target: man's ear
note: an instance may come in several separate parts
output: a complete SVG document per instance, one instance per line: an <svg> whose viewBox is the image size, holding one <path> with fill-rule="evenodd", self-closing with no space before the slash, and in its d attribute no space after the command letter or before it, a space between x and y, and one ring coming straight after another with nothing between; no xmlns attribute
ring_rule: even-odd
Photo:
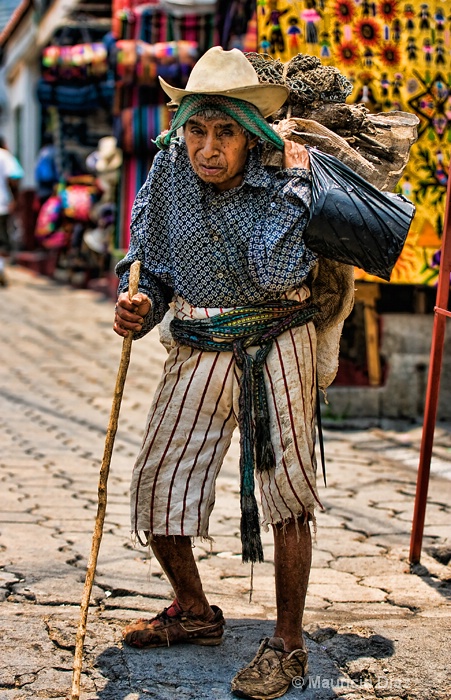
<svg viewBox="0 0 451 700"><path fill-rule="evenodd" d="M248 144L249 150L250 150L256 146L258 142L259 139L258 136L256 136L252 135L249 139Z"/></svg>

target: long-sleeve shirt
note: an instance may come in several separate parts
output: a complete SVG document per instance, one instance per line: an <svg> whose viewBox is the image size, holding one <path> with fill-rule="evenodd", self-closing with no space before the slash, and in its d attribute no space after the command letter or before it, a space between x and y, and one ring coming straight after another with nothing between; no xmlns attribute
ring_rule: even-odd
<svg viewBox="0 0 451 700"><path fill-rule="evenodd" d="M134 337L140 337L161 321L174 294L181 296L196 307L231 307L279 298L283 292L301 285L316 262L316 255L305 246L303 234L309 219L309 208L311 201L311 177L309 171L303 168L281 169L262 166L259 148L250 150L241 186L220 192L199 178L192 169L183 138L172 143L168 150L159 152L155 158L147 179L137 196L132 210L131 239L128 255L116 265L116 273L120 277L119 292L127 290L130 265L137 259L141 261L139 290L147 294L152 301L152 308L145 320L142 331Z"/></svg>

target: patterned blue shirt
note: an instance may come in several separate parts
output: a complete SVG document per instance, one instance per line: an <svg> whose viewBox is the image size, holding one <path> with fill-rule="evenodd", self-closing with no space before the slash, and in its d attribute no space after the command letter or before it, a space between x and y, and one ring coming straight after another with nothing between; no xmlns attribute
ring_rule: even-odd
<svg viewBox="0 0 451 700"><path fill-rule="evenodd" d="M284 292L302 284L316 261L316 255L305 246L303 234L308 222L311 199L311 175L303 168L283 169L262 166L260 149L255 148L250 151L241 186L225 191L217 191L213 185L204 183L192 169L183 139L176 139L168 150L157 153L145 184L137 195L132 212L130 248L126 256L116 267L116 273L120 277L119 292L128 290L129 266L138 258L141 262L139 289L152 299L152 309L145 322L139 338L161 321L174 294L181 296L194 306L207 307L229 307L276 299Z"/></svg>

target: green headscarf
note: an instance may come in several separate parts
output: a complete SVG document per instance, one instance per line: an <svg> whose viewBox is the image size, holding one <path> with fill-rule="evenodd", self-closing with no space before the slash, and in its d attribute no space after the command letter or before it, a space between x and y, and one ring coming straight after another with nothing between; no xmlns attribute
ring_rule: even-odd
<svg viewBox="0 0 451 700"><path fill-rule="evenodd" d="M257 108L250 103L243 100L219 95L193 94L184 97L172 121L170 130L166 134L158 136L155 142L158 148L165 149L169 147L171 139L178 129L182 126L193 116L200 111L210 109L219 110L232 118L248 131L263 140L271 143L279 150L283 150L284 142L266 121Z"/></svg>

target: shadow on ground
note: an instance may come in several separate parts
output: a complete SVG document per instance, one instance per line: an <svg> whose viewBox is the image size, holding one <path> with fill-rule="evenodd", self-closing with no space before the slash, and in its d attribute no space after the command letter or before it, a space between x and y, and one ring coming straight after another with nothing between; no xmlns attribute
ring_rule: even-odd
<svg viewBox="0 0 451 700"><path fill-rule="evenodd" d="M437 576L433 575L425 565L420 563L411 565L411 573L419 577L429 586L434 589L442 596L448 600L451 600L451 565L450 570L449 577L444 579L439 579ZM434 557L439 561L438 557ZM447 563L449 565L449 559Z"/></svg>
<svg viewBox="0 0 451 700"><path fill-rule="evenodd" d="M258 648L260 638L273 634L273 622L258 620L229 620L222 645L218 647L208 647L181 645L176 647L147 650L135 650L121 645L105 649L94 661L94 667L106 683L98 683L104 687L96 696L96 700L175 700L231 700L230 682L236 672L250 661ZM352 659L370 655L376 658L389 657L395 652L393 642L379 635L340 634L327 628L322 637L319 629L307 642L309 650L310 680L305 691L293 686L285 697L291 700L298 698L305 700L329 700L343 694L343 687L356 688L349 676L341 672L340 667Z"/></svg>

